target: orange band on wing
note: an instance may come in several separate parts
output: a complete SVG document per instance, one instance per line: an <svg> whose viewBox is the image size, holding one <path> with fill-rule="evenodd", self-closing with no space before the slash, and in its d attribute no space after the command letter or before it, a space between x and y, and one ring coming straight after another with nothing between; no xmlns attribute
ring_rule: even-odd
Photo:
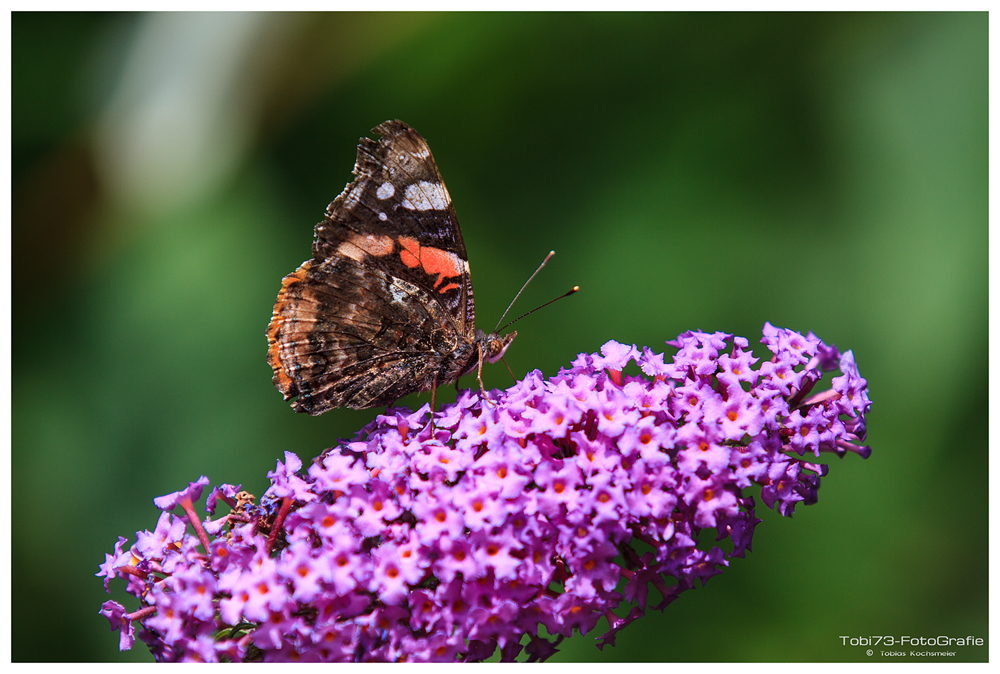
<svg viewBox="0 0 1000 674"><path fill-rule="evenodd" d="M403 249L400 253L401 261L408 267L413 268L420 265L420 244L413 239L406 237L398 239Z"/></svg>
<svg viewBox="0 0 1000 674"><path fill-rule="evenodd" d="M445 278L451 278L461 276L464 266L461 259L453 253L440 249L420 245L416 240L408 237L403 237L399 239L402 249L400 253L400 259L406 267L414 268L419 265L423 271L430 275L438 275L434 285L435 289L442 284ZM439 290L439 294L459 286L455 283L449 283Z"/></svg>

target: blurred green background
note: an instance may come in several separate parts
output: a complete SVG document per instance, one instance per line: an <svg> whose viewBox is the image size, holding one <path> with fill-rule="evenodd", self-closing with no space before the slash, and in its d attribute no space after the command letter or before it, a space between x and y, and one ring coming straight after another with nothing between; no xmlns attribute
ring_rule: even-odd
<svg viewBox="0 0 1000 674"><path fill-rule="evenodd" d="M883 661L841 643L840 635L988 636L987 460L988 14L14 14L12 17L13 360L12 497L12 656L14 660L150 661L144 645L122 654L98 610L107 597L95 573L117 537L156 525L153 499L203 475L263 493L267 473L287 449L308 460L379 413L339 409L317 418L294 414L271 384L264 335L281 278L309 256L313 226L350 177L357 139L385 119L402 118L427 137L456 204L472 265L481 327L489 327L548 250L559 252L518 303L522 312L578 283L584 291L522 321L507 360L516 373L539 367L547 376L610 339L666 350L663 342L688 329L734 331L758 346L763 322L804 331L853 351L871 389L870 460L832 460L817 503L782 519L762 506L752 554L659 613L651 613L619 635L617 647L597 651L592 633L565 641L555 661ZM986 647L957 649L957 660L987 661ZM511 383L504 367L484 371L488 387ZM134 611L135 601L117 586L112 596Z"/></svg>

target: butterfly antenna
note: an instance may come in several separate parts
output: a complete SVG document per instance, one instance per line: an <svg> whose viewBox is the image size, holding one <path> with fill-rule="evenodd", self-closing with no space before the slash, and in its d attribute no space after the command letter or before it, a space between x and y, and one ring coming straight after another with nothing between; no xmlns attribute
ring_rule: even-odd
<svg viewBox="0 0 1000 674"><path fill-rule="evenodd" d="M530 276L511 302L498 321L497 325L498 327L520 295L530 282L545 265L555 253L555 250L549 252L534 273ZM494 328L494 332L497 332L498 328Z"/></svg>
<svg viewBox="0 0 1000 674"><path fill-rule="evenodd" d="M561 299L580 291L580 286L575 286L568 291L568 292L545 303L509 322L494 332L502 330L530 314Z"/></svg>

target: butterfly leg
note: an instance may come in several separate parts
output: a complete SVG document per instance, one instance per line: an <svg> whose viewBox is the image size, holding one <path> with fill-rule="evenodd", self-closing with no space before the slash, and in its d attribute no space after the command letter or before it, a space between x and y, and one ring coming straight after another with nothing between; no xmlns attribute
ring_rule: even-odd
<svg viewBox="0 0 1000 674"><path fill-rule="evenodd" d="M435 421L436 399L437 377L436 372L433 377L432 391L431 410L431 432L433 436L435 429Z"/></svg>
<svg viewBox="0 0 1000 674"><path fill-rule="evenodd" d="M483 365L483 359L484 361L482 346L478 345L478 364L477 377L482 397L493 407L493 403L486 395L484 385L481 377Z"/></svg>
<svg viewBox="0 0 1000 674"><path fill-rule="evenodd" d="M512 370L509 365L503 357L501 357L501 360L504 364L511 376L515 383L516 385L517 381L517 378L512 371Z"/></svg>

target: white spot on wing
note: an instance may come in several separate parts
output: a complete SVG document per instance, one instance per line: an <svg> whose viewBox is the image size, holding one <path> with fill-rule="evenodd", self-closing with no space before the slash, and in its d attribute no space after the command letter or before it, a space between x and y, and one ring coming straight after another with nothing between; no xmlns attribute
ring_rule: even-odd
<svg viewBox="0 0 1000 674"><path fill-rule="evenodd" d="M377 189L376 194L377 198L381 200L385 200L390 198L394 195L395 189L393 185L389 182L385 182L380 185Z"/></svg>
<svg viewBox="0 0 1000 674"><path fill-rule="evenodd" d="M378 214L378 218L382 221L386 221L387 219L387 215L383 212L379 212Z"/></svg>
<svg viewBox="0 0 1000 674"><path fill-rule="evenodd" d="M389 290L392 295L393 299L393 303L404 304L407 298L407 294L404 289L394 284L389 284Z"/></svg>
<svg viewBox="0 0 1000 674"><path fill-rule="evenodd" d="M412 209L419 210L446 210L450 204L450 196L442 183L425 181L420 181L407 187L405 191L406 200L412 205ZM409 207L404 201L404 206Z"/></svg>

